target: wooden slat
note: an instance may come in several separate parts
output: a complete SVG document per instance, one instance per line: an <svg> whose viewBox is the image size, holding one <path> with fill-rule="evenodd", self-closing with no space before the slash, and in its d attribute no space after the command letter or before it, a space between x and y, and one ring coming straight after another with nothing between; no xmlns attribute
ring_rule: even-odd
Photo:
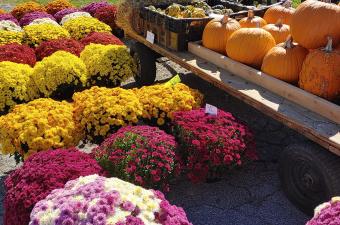
<svg viewBox="0 0 340 225"><path fill-rule="evenodd" d="M157 45L149 43L142 37L134 33L127 32L128 36L144 44L160 54L179 64L181 66L191 71L200 77L225 91L231 95L243 101L269 116L281 122L287 126L293 129L337 155L340 156L340 128L339 124L333 122L313 112L294 103L255 84L251 83L240 77L234 75L226 70L219 67L207 61L188 52L176 52L165 49Z"/></svg>
<svg viewBox="0 0 340 225"><path fill-rule="evenodd" d="M189 43L189 52L190 52L228 71L249 81L267 89L279 95L304 107L329 119L339 124L340 124L340 106L339 106L319 97L309 93L299 88L277 79L270 76L260 71L238 62L218 53L217 53L206 48L197 43Z"/></svg>

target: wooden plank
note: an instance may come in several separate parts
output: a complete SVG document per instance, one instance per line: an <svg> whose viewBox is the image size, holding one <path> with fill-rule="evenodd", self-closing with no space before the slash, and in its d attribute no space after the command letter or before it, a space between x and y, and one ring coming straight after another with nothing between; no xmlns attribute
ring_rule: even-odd
<svg viewBox="0 0 340 225"><path fill-rule="evenodd" d="M265 89L255 84L251 83L240 77L234 75L224 69L222 69L215 65L188 52L174 52L163 48L157 45L147 42L143 37L136 34L127 32L128 36L144 44L160 54L179 64L181 66L191 71L203 79L222 89L231 95L241 100L257 109L267 115L281 122L287 126L293 129L337 155L340 156L340 128L339 124L333 122L319 115Z"/></svg>
<svg viewBox="0 0 340 225"><path fill-rule="evenodd" d="M231 59L225 56L210 50L202 46L198 43L189 43L189 52L190 52L224 69L249 81L267 89L279 95L304 107L329 119L339 124L340 124L340 107L328 101L305 91L288 83L282 81L272 77L260 71L248 66Z"/></svg>

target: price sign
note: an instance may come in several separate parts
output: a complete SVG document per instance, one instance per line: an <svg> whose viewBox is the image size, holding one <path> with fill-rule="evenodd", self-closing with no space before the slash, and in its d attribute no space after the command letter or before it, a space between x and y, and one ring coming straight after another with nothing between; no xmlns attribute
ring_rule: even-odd
<svg viewBox="0 0 340 225"><path fill-rule="evenodd" d="M216 108L215 106L208 104L206 104L205 109L205 113L211 115L217 116L218 112L217 106Z"/></svg>
<svg viewBox="0 0 340 225"><path fill-rule="evenodd" d="M147 33L146 40L151 43L154 44L155 36L155 34L149 31L147 31Z"/></svg>
<svg viewBox="0 0 340 225"><path fill-rule="evenodd" d="M166 81L165 86L170 87L168 86L172 86L176 84L181 82L181 80L179 76L180 75L177 75L175 76L167 82Z"/></svg>

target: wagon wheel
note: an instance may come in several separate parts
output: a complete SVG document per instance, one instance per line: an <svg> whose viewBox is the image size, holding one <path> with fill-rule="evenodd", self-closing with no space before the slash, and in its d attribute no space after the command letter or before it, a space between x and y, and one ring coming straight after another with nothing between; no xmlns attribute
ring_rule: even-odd
<svg viewBox="0 0 340 225"><path fill-rule="evenodd" d="M130 53L134 60L137 65L137 73L134 78L135 78L136 83L141 86L153 84L156 78L156 54L150 49L141 43L137 42L131 45Z"/></svg>
<svg viewBox="0 0 340 225"><path fill-rule="evenodd" d="M279 173L282 186L288 198L300 209L308 214L312 214L314 208L321 203L328 201L332 197L340 194L340 158L317 145L312 143L306 143L304 144L295 144L287 147L281 154L279 164Z"/></svg>

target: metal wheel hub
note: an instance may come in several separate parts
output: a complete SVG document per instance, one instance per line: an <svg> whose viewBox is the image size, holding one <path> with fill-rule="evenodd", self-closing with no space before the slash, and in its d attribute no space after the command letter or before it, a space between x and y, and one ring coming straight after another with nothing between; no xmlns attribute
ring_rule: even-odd
<svg viewBox="0 0 340 225"><path fill-rule="evenodd" d="M297 191L300 193L301 197L303 196L304 198L311 199L315 199L316 196L324 195L325 191L322 186L323 186L323 182L321 174L307 163L308 162L302 161L300 161L296 163L292 172L292 179Z"/></svg>

